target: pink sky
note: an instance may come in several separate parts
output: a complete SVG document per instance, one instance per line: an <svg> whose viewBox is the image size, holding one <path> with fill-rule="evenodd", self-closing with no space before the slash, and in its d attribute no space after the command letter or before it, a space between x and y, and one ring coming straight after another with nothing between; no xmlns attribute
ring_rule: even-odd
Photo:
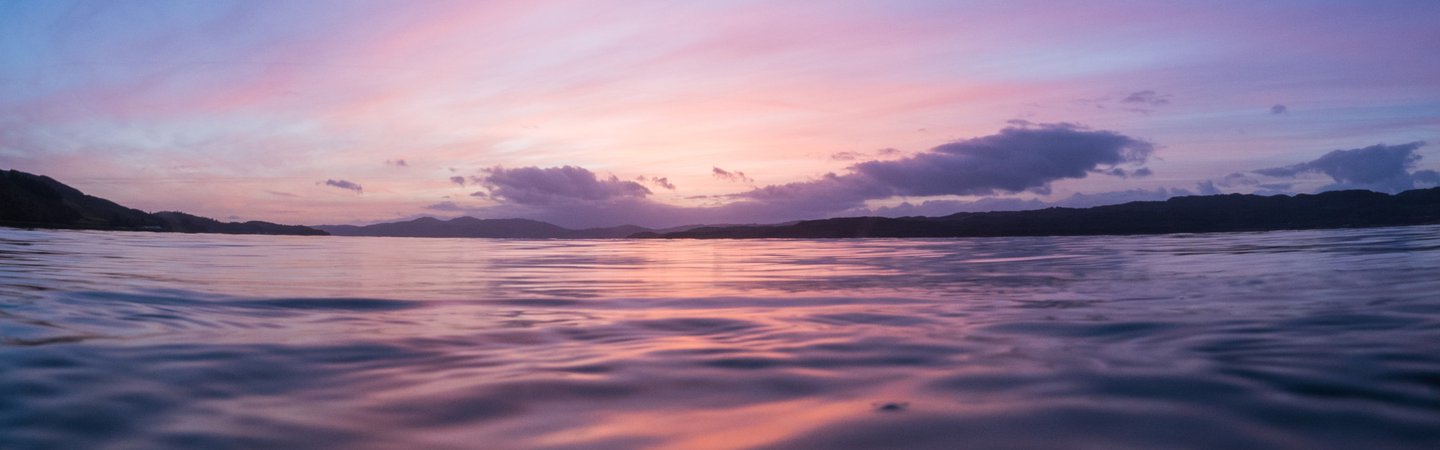
<svg viewBox="0 0 1440 450"><path fill-rule="evenodd" d="M863 199L871 209L930 200L967 202L989 197L1060 202L1077 194L1201 192L1200 182L1226 192L1310 192L1330 186L1364 186L1317 168L1277 181L1249 171L1314 162L1329 151L1440 140L1440 27L1440 4L1432 1L1354 2L745 2L357 2L6 2L0 15L0 166L49 175L90 193L145 210L180 210L213 217L309 224L374 222L423 215L530 215L570 226L613 225L624 218L564 216L553 204L522 204L513 198L469 194L494 191L493 169L579 167L600 181L644 179L652 207L721 207L757 189L855 175L853 165L874 159L902 162L954 141L1000 135L1012 122L1071 123L1151 143L1146 176L1065 176L1046 181L1046 189ZM1422 143L1398 174L1421 188L1440 156ZM715 177L716 168L744 172L752 181ZM327 185L329 179L364 186L359 192ZM780 214L736 219L801 219ZM650 181L659 176L674 184L673 191ZM1244 182L1225 182L1234 173L1249 174ZM855 213L853 209L803 215Z"/></svg>

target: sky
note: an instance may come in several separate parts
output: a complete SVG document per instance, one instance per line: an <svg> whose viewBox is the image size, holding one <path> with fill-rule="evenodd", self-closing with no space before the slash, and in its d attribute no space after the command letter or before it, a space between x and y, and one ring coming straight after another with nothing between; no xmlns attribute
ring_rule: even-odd
<svg viewBox="0 0 1440 450"><path fill-rule="evenodd" d="M1415 1L784 1L163 1L0 0L0 167L47 175L97 196L147 211L178 210L221 219L307 224L370 223L424 217L535 218L570 227L772 222L852 215L944 215L952 212L1101 204L1215 193L1293 194L1356 188L1390 192L1440 185L1440 1Z"/></svg>

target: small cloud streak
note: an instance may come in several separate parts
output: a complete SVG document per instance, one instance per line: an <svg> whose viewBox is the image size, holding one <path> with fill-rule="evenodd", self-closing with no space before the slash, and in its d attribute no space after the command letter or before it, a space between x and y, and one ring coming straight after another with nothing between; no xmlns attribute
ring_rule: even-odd
<svg viewBox="0 0 1440 450"><path fill-rule="evenodd" d="M408 164L405 159L396 159L392 160L386 160L385 163L387 165L399 167L408 167Z"/></svg>
<svg viewBox="0 0 1440 450"><path fill-rule="evenodd" d="M641 183L649 183L657 187L673 191L677 188L673 183L669 181L668 177L649 177L642 175L635 177L635 181Z"/></svg>
<svg viewBox="0 0 1440 450"><path fill-rule="evenodd" d="M1288 106L1281 104L1274 104L1269 110L1271 115L1282 115L1288 113Z"/></svg>
<svg viewBox="0 0 1440 450"><path fill-rule="evenodd" d="M1166 105L1170 103L1170 95L1163 95L1151 90L1144 90L1132 93L1122 99L1121 102L1124 103L1138 104L1155 107Z"/></svg>
<svg viewBox="0 0 1440 450"><path fill-rule="evenodd" d="M1260 184L1262 182L1244 173L1235 172L1227 175L1221 178L1218 184L1225 187L1252 186Z"/></svg>
<svg viewBox="0 0 1440 450"><path fill-rule="evenodd" d="M454 212L464 211L465 209L454 202L446 201L425 206L423 209L435 211Z"/></svg>
<svg viewBox="0 0 1440 450"><path fill-rule="evenodd" d="M744 172L738 171L730 171L717 167L712 167L712 176L716 178L732 182L753 183L754 179L748 176Z"/></svg>
<svg viewBox="0 0 1440 450"><path fill-rule="evenodd" d="M357 193L363 193L363 188L360 184L345 180L328 179L323 182L324 185L337 188L353 191Z"/></svg>
<svg viewBox="0 0 1440 450"><path fill-rule="evenodd" d="M467 185L467 181L465 177L461 176L453 176L448 178L452 183L457 185L463 187Z"/></svg>
<svg viewBox="0 0 1440 450"><path fill-rule="evenodd" d="M830 159L836 161L853 161L861 159L884 157L898 155L900 151L894 148L882 148L873 153L846 151L837 152L830 155Z"/></svg>

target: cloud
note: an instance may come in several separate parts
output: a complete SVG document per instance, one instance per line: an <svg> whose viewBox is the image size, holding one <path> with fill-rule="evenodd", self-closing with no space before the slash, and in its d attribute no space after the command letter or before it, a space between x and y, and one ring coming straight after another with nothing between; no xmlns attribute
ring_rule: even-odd
<svg viewBox="0 0 1440 450"><path fill-rule="evenodd" d="M1426 184L1433 185L1440 184L1440 172L1433 170L1422 170L1420 171L1412 172L1411 175L1418 184Z"/></svg>
<svg viewBox="0 0 1440 450"><path fill-rule="evenodd" d="M357 193L363 193L363 187L359 184L350 181L344 180L327 179L327 180L323 182L324 185L353 191Z"/></svg>
<svg viewBox="0 0 1440 450"><path fill-rule="evenodd" d="M1166 105L1170 103L1170 95L1165 95L1159 94L1152 90L1145 90L1132 93L1121 99L1121 103L1128 103L1145 105L1154 107Z"/></svg>
<svg viewBox="0 0 1440 450"><path fill-rule="evenodd" d="M867 176L854 173L843 175L828 173L817 179L808 181L758 187L746 192L731 195L730 197L761 204L755 206L769 206L806 215L812 215L832 211L849 209L861 206L866 200L887 198L897 195L894 188Z"/></svg>
<svg viewBox="0 0 1440 450"><path fill-rule="evenodd" d="M743 200L779 207L798 213L812 214L861 207L865 201L902 196L985 196L1007 193L1031 192L1049 194L1051 182L1063 179L1083 178L1092 173L1124 177L1129 174L1120 165L1142 165L1154 149L1153 144L1112 131L1092 130L1073 124L1037 124L1017 120L996 134L945 144L917 154L894 160L875 160L854 164L846 174L830 173L814 180L761 187L732 196Z"/></svg>
<svg viewBox="0 0 1440 450"><path fill-rule="evenodd" d="M639 183L619 179L613 175L608 178L601 178L587 169L571 166L544 168L535 167L507 168L497 166L483 171L487 174L478 178L478 183L486 188L490 198L516 204L533 205L562 205L583 202L600 202L628 198L643 198L653 193Z"/></svg>
<svg viewBox="0 0 1440 450"><path fill-rule="evenodd" d="M453 176L448 179L453 183L460 186L466 186L467 182L465 177L461 176Z"/></svg>
<svg viewBox="0 0 1440 450"><path fill-rule="evenodd" d="M400 167L408 167L408 163L403 159L397 159L393 160L386 160L384 164L388 165Z"/></svg>
<svg viewBox="0 0 1440 450"><path fill-rule="evenodd" d="M669 190L675 190L676 186L668 180L668 177L649 177L642 175L636 177L635 181L642 183L650 183L655 186Z"/></svg>
<svg viewBox="0 0 1440 450"><path fill-rule="evenodd" d="M754 179L748 176L744 172L736 171L730 171L717 167L712 167L712 176L719 179L735 182L749 183L753 183Z"/></svg>
<svg viewBox="0 0 1440 450"><path fill-rule="evenodd" d="M1138 201L1162 201L1175 197L1197 195L1212 195L1221 193L1212 186L1208 186L1204 183L1197 183L1195 190L1171 187L1162 187L1154 189L1135 189L1095 193L1077 193L1065 198L1053 201L1047 201L1009 197L989 197L971 201L957 200L930 200L915 204L907 202L894 206L848 211L844 215L872 215L890 217L915 216L942 216L963 212L1013 211L1041 209L1052 207L1083 208L1127 203Z"/></svg>
<svg viewBox="0 0 1440 450"><path fill-rule="evenodd" d="M1331 151L1314 160L1294 165L1256 170L1252 173L1277 178L1294 178L1305 174L1316 173L1329 176L1335 183L1321 188L1321 190L1352 189L1366 189L1384 192L1396 192L1414 188L1419 184L1434 184L1437 180L1436 172L1431 170L1411 171L1422 157L1417 151L1425 142L1418 141L1397 145L1379 144L1362 148Z"/></svg>
<svg viewBox="0 0 1440 450"><path fill-rule="evenodd" d="M424 209L437 211L452 212L464 211L465 209L454 202L446 201L425 206Z"/></svg>
<svg viewBox="0 0 1440 450"><path fill-rule="evenodd" d="M296 194L287 192L271 190L264 190L263 192L274 196L283 197L292 197L290 198L300 197Z"/></svg>
<svg viewBox="0 0 1440 450"><path fill-rule="evenodd" d="M1270 109L1270 114L1275 115L1288 114L1288 106L1281 104L1274 104Z"/></svg>
<svg viewBox="0 0 1440 450"><path fill-rule="evenodd" d="M1247 186L1254 186L1262 183L1258 180L1244 173L1235 172L1237 173L1231 173L1221 178L1218 185L1226 187Z"/></svg>
<svg viewBox="0 0 1440 450"><path fill-rule="evenodd" d="M1029 191L1046 193L1052 181L1069 178L1084 178L1090 173L1113 173L1117 166L1143 164L1154 149L1153 144L1111 131L1091 130L1077 125L1062 124L1030 124L1008 127L993 135L949 143L905 158L887 161L870 161L852 166L853 173L848 177L863 177L888 190L892 195L915 196L940 195L992 195L997 193Z"/></svg>
<svg viewBox="0 0 1440 450"><path fill-rule="evenodd" d="M988 195L1025 192L1048 193L1053 181L1086 177L1090 175L1135 176L1142 174L1142 165L1154 149L1153 144L1112 131L1094 130L1071 124L1041 124L1021 123L991 135L949 143L913 155L891 160L873 160L854 164L842 173L827 173L810 180L752 188L742 192L710 198L724 203L700 207L671 206L650 200L651 192L638 182L598 176L582 167L550 167L490 168L478 184L488 188L476 194L487 195L500 204L467 209L467 213L482 217L526 217L567 226L600 226L626 224L666 226L700 223L772 223L798 219L873 214L865 202L901 196ZM976 204L993 208L998 205L1044 206L1043 202L1009 199L986 199ZM741 172L712 167L715 177L737 181L752 181ZM934 202L929 208L938 209L955 204ZM1072 201L1078 202L1091 197L1075 196ZM1173 194L1169 191L1144 198ZM1110 196L1094 202L1114 200Z"/></svg>
<svg viewBox="0 0 1440 450"><path fill-rule="evenodd" d="M1197 183L1197 190L1199 195L1218 195L1224 192L1218 189L1213 181L1206 180Z"/></svg>
<svg viewBox="0 0 1440 450"><path fill-rule="evenodd" d="M894 148L883 148L871 153L847 151L837 152L830 155L830 159L836 161L852 161L864 158L873 158L898 155L900 151Z"/></svg>

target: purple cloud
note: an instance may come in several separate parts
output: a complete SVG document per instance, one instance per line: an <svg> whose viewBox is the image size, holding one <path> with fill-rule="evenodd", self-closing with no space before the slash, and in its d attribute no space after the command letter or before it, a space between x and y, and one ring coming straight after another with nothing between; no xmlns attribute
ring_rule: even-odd
<svg viewBox="0 0 1440 450"><path fill-rule="evenodd" d="M1270 114L1275 115L1279 115L1288 113L1288 106L1281 104L1275 104L1270 109Z"/></svg>
<svg viewBox="0 0 1440 450"><path fill-rule="evenodd" d="M342 180L328 179L323 182L324 185L353 191L357 193L362 193L363 189L361 185L347 180Z"/></svg>
<svg viewBox="0 0 1440 450"><path fill-rule="evenodd" d="M1425 142L1418 141L1397 145L1379 144L1362 148L1331 151L1314 160L1289 166L1256 170L1252 173L1278 178L1293 178L1310 172L1329 176L1335 182L1320 190L1351 189L1366 189L1384 192L1396 192L1415 188L1417 184L1433 184L1440 180L1440 175L1432 170L1411 171L1422 157L1417 151Z"/></svg>
<svg viewBox="0 0 1440 450"><path fill-rule="evenodd" d="M584 168L571 166L545 168L527 167L508 169L499 166L484 170L486 175L478 178L478 183L487 188L489 197L511 203L529 205L561 205L582 202L600 202L631 198L644 198L652 194L650 190L633 181L621 180L614 176L603 178Z"/></svg>
<svg viewBox="0 0 1440 450"><path fill-rule="evenodd" d="M873 158L897 155L900 151L894 148L883 148L875 151L873 154L864 152L844 151L830 154L830 159L836 161L853 161L868 158Z"/></svg>
<svg viewBox="0 0 1440 450"><path fill-rule="evenodd" d="M1220 179L1218 185L1226 187L1253 186L1260 184L1262 182L1244 173L1237 172L1228 174Z"/></svg>
<svg viewBox="0 0 1440 450"><path fill-rule="evenodd" d="M1124 177L1130 174L1118 166L1143 164L1154 149L1151 143L1110 131L1092 130L1073 124L1036 124L1017 122L997 134L949 143L918 154L895 160L875 160L852 165L848 174L828 174L815 180L762 187L733 196L745 200L783 207L793 212L814 214L822 212L858 208L866 201L901 196L932 196L951 195L982 196L1029 191L1048 195L1051 182L1063 179L1083 178L1092 173ZM1142 167L1135 172L1149 174L1148 170Z"/></svg>
<svg viewBox="0 0 1440 450"><path fill-rule="evenodd" d="M1123 103L1129 103L1140 104L1150 106L1162 106L1170 103L1170 95L1165 95L1159 94L1152 90L1144 90L1129 94L1120 101Z"/></svg>
<svg viewBox="0 0 1440 450"><path fill-rule="evenodd" d="M464 211L464 208L454 202L446 201L425 206L424 209L438 211L451 212Z"/></svg>
<svg viewBox="0 0 1440 450"><path fill-rule="evenodd" d="M719 179L735 182L749 183L753 183L754 179L748 176L744 172L736 171L730 171L717 167L712 167L712 176Z"/></svg>
<svg viewBox="0 0 1440 450"><path fill-rule="evenodd" d="M488 169L477 183L489 189L476 194L487 195L501 204L475 208L466 212L485 217L528 217L564 225L638 223L663 226L697 223L761 223L849 214L872 214L864 202L900 196L985 195L1025 192L1047 193L1051 182L1096 174L1118 176L1142 176L1149 173L1145 168L1125 169L1143 164L1153 150L1153 144L1112 131L1093 130L1072 124L1040 124L1020 123L989 136L948 143L917 154L893 160L873 160L852 165L846 173L830 173L808 181L758 187L739 193L713 197L726 203L702 207L685 207L662 204L647 198L652 193L638 182L598 177L591 171L578 167ZM750 180L742 172L711 168L717 178L738 181ZM992 207L1001 203L1042 204L1030 201L995 199L979 204ZM1151 198L1167 195L1170 191L1144 195L1131 192L1114 198ZM933 209L943 208L947 203L935 203Z"/></svg>
<svg viewBox="0 0 1440 450"><path fill-rule="evenodd" d="M397 159L393 160L386 160L384 164L388 165L400 167L408 167L408 163L403 159Z"/></svg>
<svg viewBox="0 0 1440 450"><path fill-rule="evenodd" d="M1073 124L1040 124L1004 128L997 134L945 144L909 157L890 161L871 161L852 166L854 176L867 178L891 190L893 195L919 196L936 195L992 195L998 192L1048 192L1050 182L1068 178L1083 178L1090 173L1112 173L1117 166L1143 164L1155 147L1150 143L1114 132L1090 130Z"/></svg>
<svg viewBox="0 0 1440 450"><path fill-rule="evenodd" d="M897 194L894 188L865 175L857 174L838 175L833 173L828 173L818 179L809 181L765 186L731 196L737 198L807 215L854 208L862 206L865 200L887 198Z"/></svg>
<svg viewBox="0 0 1440 450"><path fill-rule="evenodd" d="M667 177L649 177L642 175L635 177L635 181L639 183L649 183L657 187L663 188L672 191L676 189L676 185L669 181Z"/></svg>
<svg viewBox="0 0 1440 450"><path fill-rule="evenodd" d="M465 177L461 176L453 176L448 179L453 183L459 186L466 186L467 182Z"/></svg>

